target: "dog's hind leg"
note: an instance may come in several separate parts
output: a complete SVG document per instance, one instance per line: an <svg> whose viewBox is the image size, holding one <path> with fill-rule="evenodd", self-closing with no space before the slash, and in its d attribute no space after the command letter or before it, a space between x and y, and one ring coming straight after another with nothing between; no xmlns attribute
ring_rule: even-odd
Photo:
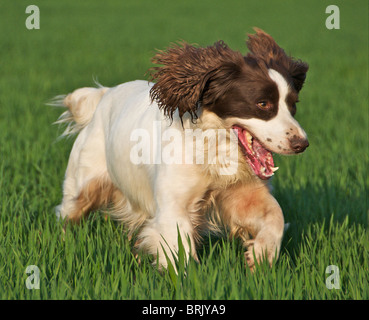
<svg viewBox="0 0 369 320"><path fill-rule="evenodd" d="M77 138L72 149L70 156L63 186L63 199L61 205L57 207L57 215L64 219L74 222L78 222L92 211L108 205L112 201L117 198L119 192L112 183L107 172L103 137L100 131L95 129L92 122L89 126L83 129Z"/></svg>
<svg viewBox="0 0 369 320"><path fill-rule="evenodd" d="M98 104L109 88L101 87L96 88L81 88L66 96L63 100L58 99L51 105L66 107L67 109L56 123L68 123L68 127L62 136L80 132L73 146L69 159L63 186L63 199L61 204L56 209L56 214L61 218L77 222L82 217L91 211L101 206L106 204L115 192L107 171L105 156L105 146L103 129L101 115L96 116Z"/></svg>
<svg viewBox="0 0 369 320"><path fill-rule="evenodd" d="M82 189L80 191L77 197L73 199L73 207L68 216L67 219L69 221L78 223L80 220L94 210L106 208L111 204L113 204L119 196L120 192L114 186L108 176L105 174L99 177L93 178L86 182Z"/></svg>
<svg viewBox="0 0 369 320"><path fill-rule="evenodd" d="M250 185L231 188L220 195L220 205L223 212L225 222L230 228L232 234L241 236L248 250L245 253L246 262L252 270L256 261L259 262L266 258L271 266L273 261L278 258L284 230L284 220L282 211L278 203L270 193L268 187L262 184L257 185ZM247 238L251 235L251 239Z"/></svg>

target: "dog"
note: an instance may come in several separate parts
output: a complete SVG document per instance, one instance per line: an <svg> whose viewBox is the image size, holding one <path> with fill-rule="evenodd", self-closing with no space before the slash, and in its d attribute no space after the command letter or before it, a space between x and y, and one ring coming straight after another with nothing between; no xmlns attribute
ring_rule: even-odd
<svg viewBox="0 0 369 320"><path fill-rule="evenodd" d="M280 206L271 194L269 180L278 168L274 166L273 154L297 154L303 152L309 145L306 133L295 119L296 105L308 71L308 64L287 55L271 36L260 29L255 28L255 34L249 35L246 42L249 52L245 56L231 49L221 40L205 48L183 42L173 44L165 50L157 52L152 61L155 66L150 69L151 81L140 80L124 83L115 87L80 88L62 98L60 104L67 108L57 122L69 124L63 135L78 133L71 151L64 181L62 202L57 208L57 215L67 222L77 223L94 210L105 210L115 219L123 223L130 236L135 235L135 247L154 256L154 262L165 269L170 261L174 263L178 250L178 238L182 239L187 259L191 256L197 260L196 249L206 231L221 225L227 226L231 237L240 237L245 247L245 263L252 269L265 258L271 264L278 258L284 231L284 217Z"/></svg>

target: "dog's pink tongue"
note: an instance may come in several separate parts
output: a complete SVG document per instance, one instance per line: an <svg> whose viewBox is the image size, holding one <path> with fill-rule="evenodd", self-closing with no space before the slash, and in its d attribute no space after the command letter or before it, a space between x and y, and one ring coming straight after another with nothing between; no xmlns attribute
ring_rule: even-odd
<svg viewBox="0 0 369 320"><path fill-rule="evenodd" d="M271 153L261 145L257 139L253 138L251 146L247 142L247 132L238 127L234 128L237 132L240 141L243 146L246 153L246 157L247 161L257 176L262 179L269 179L273 174L274 165L274 161Z"/></svg>
<svg viewBox="0 0 369 320"><path fill-rule="evenodd" d="M270 152L262 146L256 138L253 138L251 143L248 142L248 136L250 136L247 131L236 126L233 127L233 128L238 136L239 141L243 147L245 153L245 157L248 163L258 177L265 180L270 178L278 168L274 168L274 161L271 152Z"/></svg>
<svg viewBox="0 0 369 320"><path fill-rule="evenodd" d="M254 151L257 155L258 159L260 162L262 166L266 168L266 172L270 167L274 167L274 161L271 153L267 150L256 140L254 140L253 143L253 149Z"/></svg>

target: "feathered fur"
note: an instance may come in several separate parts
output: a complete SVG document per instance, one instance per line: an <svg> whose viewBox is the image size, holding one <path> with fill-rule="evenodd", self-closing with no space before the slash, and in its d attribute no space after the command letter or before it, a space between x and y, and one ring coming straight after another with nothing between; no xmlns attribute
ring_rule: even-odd
<svg viewBox="0 0 369 320"><path fill-rule="evenodd" d="M54 124L67 124L66 128L61 137L75 134L81 131L85 127L86 127L93 117L97 105L108 88L99 85L97 88L91 87L80 88L69 94L56 96L48 105L56 107L67 107L67 109L58 119Z"/></svg>
<svg viewBox="0 0 369 320"><path fill-rule="evenodd" d="M242 54L232 50L222 41L218 41L214 45L203 48L188 44L184 42L172 46L165 51L159 51L152 60L153 63L162 65L163 66L151 68L151 80L156 81L150 92L151 99L157 102L159 106L163 111L165 115L173 119L174 112L178 110L180 118L187 112L191 115L192 119L197 118L197 111L200 105L209 104L213 103L221 93L218 88L226 89L224 87L232 74L239 71L241 65L244 64ZM221 82L216 89L215 86L209 87L210 81L216 81Z"/></svg>

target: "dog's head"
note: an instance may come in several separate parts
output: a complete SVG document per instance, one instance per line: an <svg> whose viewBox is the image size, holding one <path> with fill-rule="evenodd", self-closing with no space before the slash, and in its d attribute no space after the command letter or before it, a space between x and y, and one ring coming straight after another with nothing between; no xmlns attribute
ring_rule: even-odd
<svg viewBox="0 0 369 320"><path fill-rule="evenodd" d="M294 117L298 100L298 95L305 81L308 65L287 55L277 44L271 36L258 28L255 35L248 35L247 46L250 52L244 57L240 52L231 50L227 45L220 41L209 47L201 48L183 43L174 46L165 51L159 51L152 61L163 66L152 68L152 79L157 81L151 90L151 98L155 100L167 116L173 119L173 114L177 109L180 119L187 112L194 118L199 107L218 116L226 128L232 128L238 136L240 146L248 162L258 176L263 179L270 178L275 170L272 156L272 152L283 154L293 154L303 152L309 144L306 134Z"/></svg>

